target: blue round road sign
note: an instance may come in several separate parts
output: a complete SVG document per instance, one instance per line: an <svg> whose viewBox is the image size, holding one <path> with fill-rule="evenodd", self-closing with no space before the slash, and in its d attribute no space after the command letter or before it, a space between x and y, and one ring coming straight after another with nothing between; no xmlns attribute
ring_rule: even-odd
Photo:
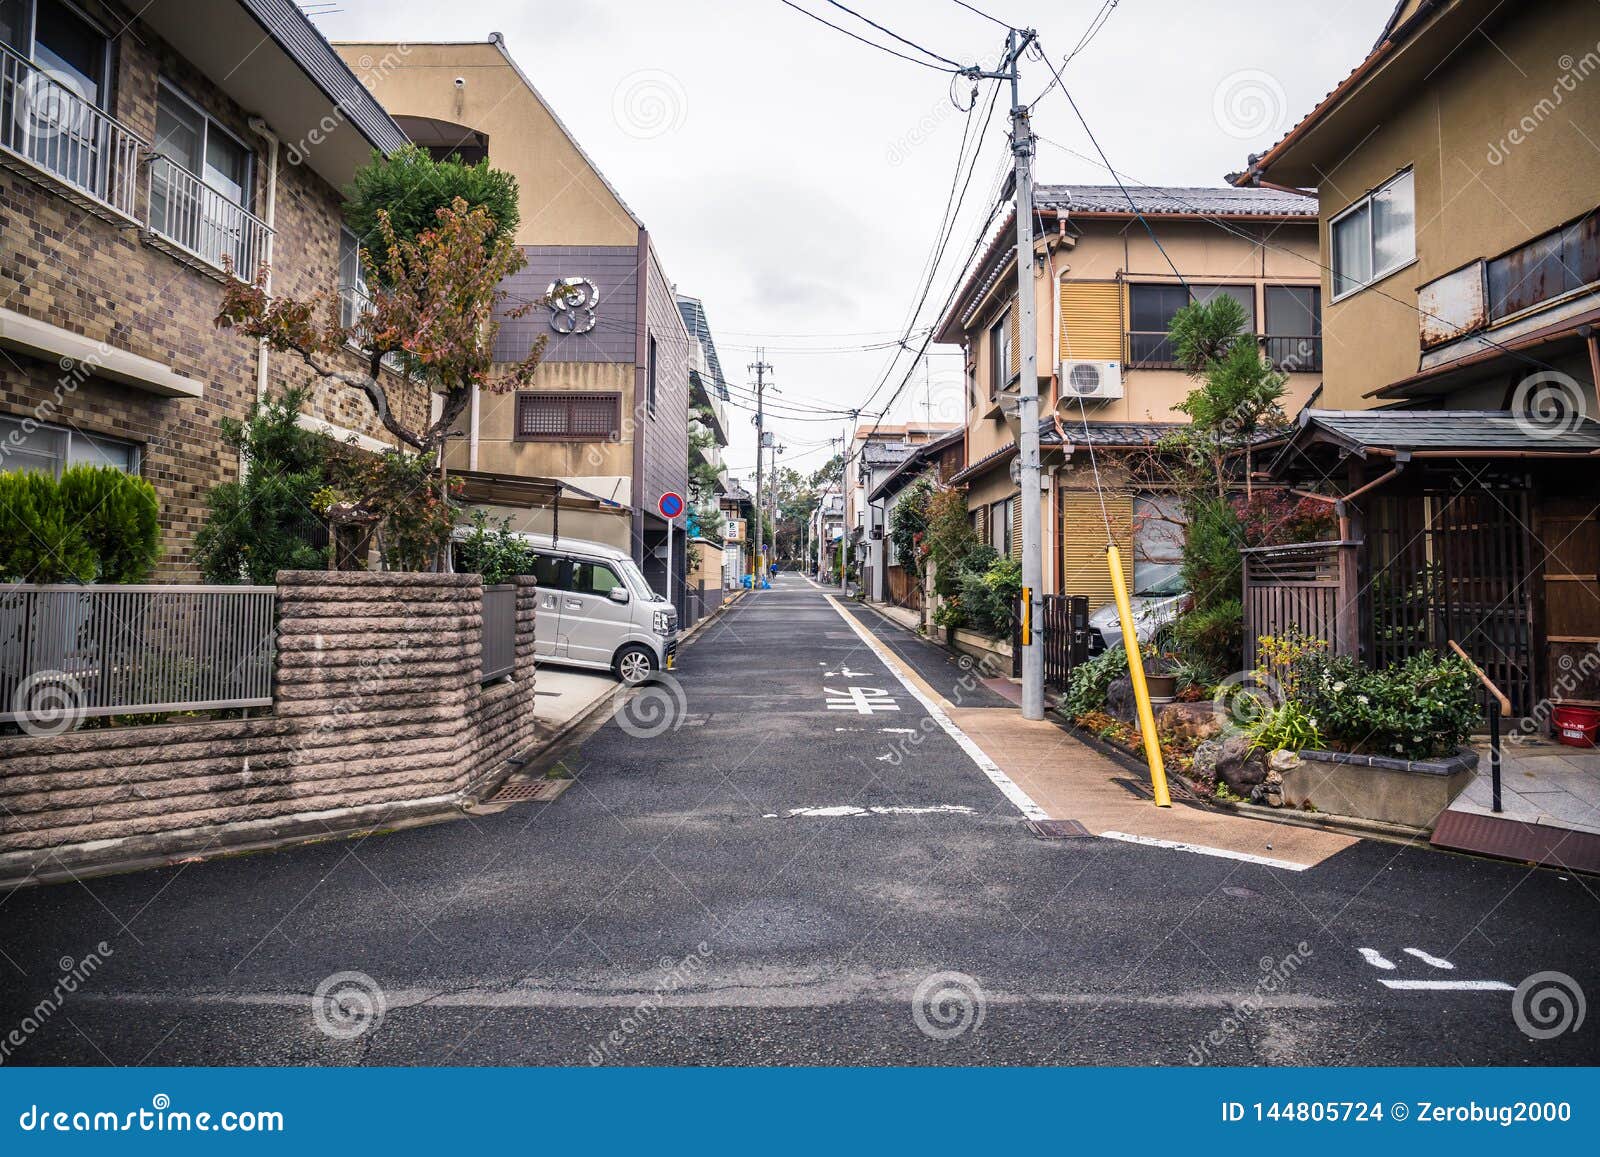
<svg viewBox="0 0 1600 1157"><path fill-rule="evenodd" d="M658 508L661 514L669 520L677 517L683 512L685 504L681 495L673 492L667 492L662 495L659 501Z"/></svg>

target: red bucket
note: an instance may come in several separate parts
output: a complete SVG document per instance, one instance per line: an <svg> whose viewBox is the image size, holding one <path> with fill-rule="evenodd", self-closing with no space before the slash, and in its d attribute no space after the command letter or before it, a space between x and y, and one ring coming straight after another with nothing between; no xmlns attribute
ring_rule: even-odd
<svg viewBox="0 0 1600 1157"><path fill-rule="evenodd" d="M1574 747L1591 748L1596 746L1597 732L1600 732L1600 710L1586 707L1570 706L1557 706L1552 713L1552 725L1554 736L1560 743Z"/></svg>

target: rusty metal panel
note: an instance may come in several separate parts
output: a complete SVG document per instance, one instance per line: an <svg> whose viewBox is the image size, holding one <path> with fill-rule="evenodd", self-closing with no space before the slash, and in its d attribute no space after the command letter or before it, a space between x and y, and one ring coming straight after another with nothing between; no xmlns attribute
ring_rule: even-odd
<svg viewBox="0 0 1600 1157"><path fill-rule="evenodd" d="M1422 286L1418 291L1418 302L1422 349L1429 349L1485 327L1487 319L1484 266L1481 260Z"/></svg>

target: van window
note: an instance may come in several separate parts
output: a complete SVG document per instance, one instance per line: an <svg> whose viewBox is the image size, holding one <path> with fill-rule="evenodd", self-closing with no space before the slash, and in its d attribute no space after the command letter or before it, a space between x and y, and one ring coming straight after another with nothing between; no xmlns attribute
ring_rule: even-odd
<svg viewBox="0 0 1600 1157"><path fill-rule="evenodd" d="M538 587L556 590L569 590L568 581L570 571L567 565L567 560L558 556L541 556L536 557L533 573Z"/></svg>
<svg viewBox="0 0 1600 1157"><path fill-rule="evenodd" d="M614 570L604 564L580 560L573 560L573 581L570 589L576 593L608 596L612 589L625 586Z"/></svg>

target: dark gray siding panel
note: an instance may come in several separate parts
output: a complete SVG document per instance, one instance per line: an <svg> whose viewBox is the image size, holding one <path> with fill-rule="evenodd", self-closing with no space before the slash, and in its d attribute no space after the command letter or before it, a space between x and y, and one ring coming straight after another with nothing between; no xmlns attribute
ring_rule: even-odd
<svg viewBox="0 0 1600 1157"><path fill-rule="evenodd" d="M595 328L587 334L561 335L551 328L549 310L535 306L521 319L502 317L495 349L496 361L513 362L522 360L540 335L549 337L543 360L554 362L634 362L637 300L635 247L567 246L524 246L527 265L501 285L509 295L507 307L542 298L551 282L560 277L586 277L594 283L601 294Z"/></svg>
<svg viewBox="0 0 1600 1157"><path fill-rule="evenodd" d="M639 433L643 440L644 454L640 503L652 511L660 494L668 490L683 494L687 486L689 382L688 378L689 344L673 290L654 260L648 263L645 318L648 334L656 339L658 360L656 407L652 413L642 406L644 392L641 388Z"/></svg>

